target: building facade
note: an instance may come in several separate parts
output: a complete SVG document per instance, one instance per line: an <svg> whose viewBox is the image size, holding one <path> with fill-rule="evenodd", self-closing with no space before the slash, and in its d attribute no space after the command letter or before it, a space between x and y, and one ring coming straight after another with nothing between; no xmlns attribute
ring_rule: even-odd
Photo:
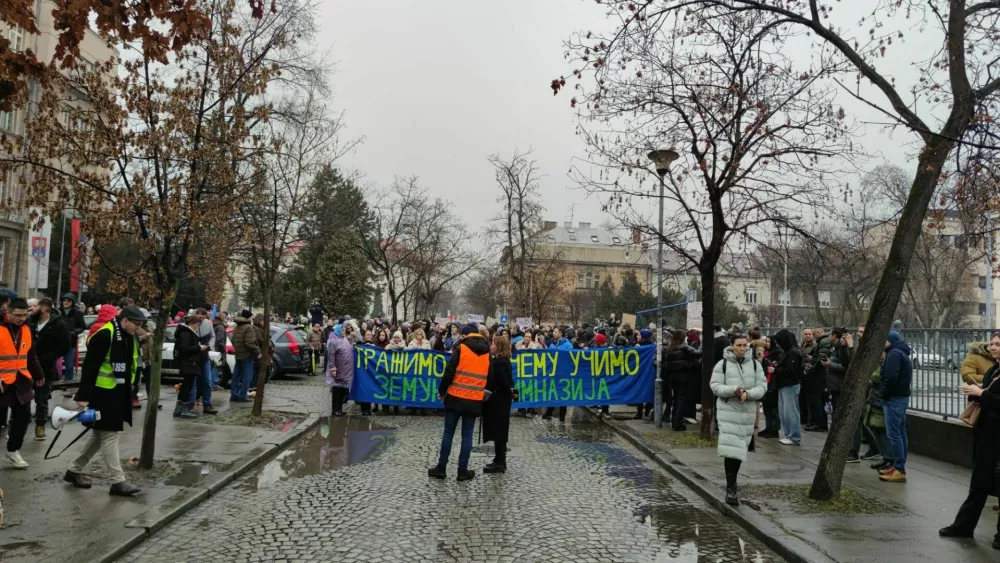
<svg viewBox="0 0 1000 563"><path fill-rule="evenodd" d="M23 185L30 182L30 171L24 172L13 170L6 174L0 173L0 287L12 289L20 295L35 295L42 289L55 286L46 280L50 269L49 259L58 260L59 256L49 257L50 246L51 221L47 218L44 226L36 231L29 231L29 211L24 205ZM32 50L39 60L46 63L52 60L58 40L55 30L52 12L56 4L50 0L36 2L36 20L39 34L28 34L25 30L0 23L0 33L10 41L11 48L18 51ZM40 99L41 92L32 84L27 105L8 112L0 112L0 134L25 142L25 128L34 104ZM80 43L81 65L93 69L94 63L118 60L118 53L96 33L87 29ZM75 103L85 106L88 101L80 97ZM68 288L68 279L63 282Z"/></svg>

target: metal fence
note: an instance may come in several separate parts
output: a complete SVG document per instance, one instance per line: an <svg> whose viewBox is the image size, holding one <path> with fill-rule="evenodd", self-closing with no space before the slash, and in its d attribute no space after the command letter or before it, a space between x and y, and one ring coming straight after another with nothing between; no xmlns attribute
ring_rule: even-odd
<svg viewBox="0 0 1000 563"><path fill-rule="evenodd" d="M913 377L911 388L910 410L942 416L945 419L958 416L966 406L966 399L959 394L958 388L962 383L960 372L960 366L969 352L972 343L988 341L988 332L982 329L904 329L901 334L912 349ZM764 335L774 335L780 328L766 327L761 329ZM801 333L796 338L801 341ZM828 332L833 329L824 329Z"/></svg>

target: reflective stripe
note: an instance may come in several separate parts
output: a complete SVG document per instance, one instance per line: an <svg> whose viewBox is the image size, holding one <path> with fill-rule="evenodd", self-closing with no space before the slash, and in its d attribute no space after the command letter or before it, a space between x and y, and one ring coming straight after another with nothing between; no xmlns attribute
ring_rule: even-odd
<svg viewBox="0 0 1000 563"><path fill-rule="evenodd" d="M8 361L17 360L19 356L15 355L2 355L4 356L0 356L0 361Z"/></svg>
<svg viewBox="0 0 1000 563"><path fill-rule="evenodd" d="M456 370L456 374L477 379L480 379L486 381L487 379L487 375L483 375L471 372Z"/></svg>
<svg viewBox="0 0 1000 563"><path fill-rule="evenodd" d="M99 373L96 379L95 386L102 389L112 390L118 385L123 385L127 383L126 378L114 377L114 370L110 359L111 348L110 346L108 352L102 364L99 368ZM131 376L132 383L134 383L138 371L139 361L138 347L133 338L133 368ZM113 343L115 336L113 323L109 322L102 327L97 331L106 330L112 333L111 337Z"/></svg>
<svg viewBox="0 0 1000 563"><path fill-rule="evenodd" d="M473 391L482 391L484 388L477 386L473 385L469 385L458 383L453 382L450 387L456 387Z"/></svg>

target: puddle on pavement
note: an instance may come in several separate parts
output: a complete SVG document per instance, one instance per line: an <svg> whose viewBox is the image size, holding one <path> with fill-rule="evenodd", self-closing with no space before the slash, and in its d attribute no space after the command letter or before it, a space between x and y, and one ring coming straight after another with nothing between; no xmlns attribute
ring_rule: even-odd
<svg viewBox="0 0 1000 563"><path fill-rule="evenodd" d="M21 542L13 542L0 545L0 561L4 560L4 555L25 555L20 553L14 553L22 550L33 554L43 551L43 546L41 541L23 541Z"/></svg>
<svg viewBox="0 0 1000 563"><path fill-rule="evenodd" d="M261 469L244 478L239 485L244 491L256 491L290 479L318 474L346 466L369 462L379 457L395 443L397 429L379 424L371 418L348 416L341 418L328 417L322 420L320 425L281 453Z"/></svg>
<svg viewBox="0 0 1000 563"><path fill-rule="evenodd" d="M163 482L166 485L185 487L193 487L201 485L213 472L211 464L205 463L196 463L192 464L186 464L182 466L179 472Z"/></svg>

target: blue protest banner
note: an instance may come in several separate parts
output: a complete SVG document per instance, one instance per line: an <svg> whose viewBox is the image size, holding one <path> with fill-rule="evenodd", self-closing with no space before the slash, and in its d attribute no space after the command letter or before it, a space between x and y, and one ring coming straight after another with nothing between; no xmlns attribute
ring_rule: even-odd
<svg viewBox="0 0 1000 563"><path fill-rule="evenodd" d="M634 404L653 402L655 371L655 345L637 347L563 351L554 349L516 351L512 360L514 382L521 399L513 405L517 408ZM437 398L438 388L451 355L441 352L418 350L392 351L370 346L356 346L355 372L350 397L352 401L421 408L439 408L443 406Z"/></svg>

